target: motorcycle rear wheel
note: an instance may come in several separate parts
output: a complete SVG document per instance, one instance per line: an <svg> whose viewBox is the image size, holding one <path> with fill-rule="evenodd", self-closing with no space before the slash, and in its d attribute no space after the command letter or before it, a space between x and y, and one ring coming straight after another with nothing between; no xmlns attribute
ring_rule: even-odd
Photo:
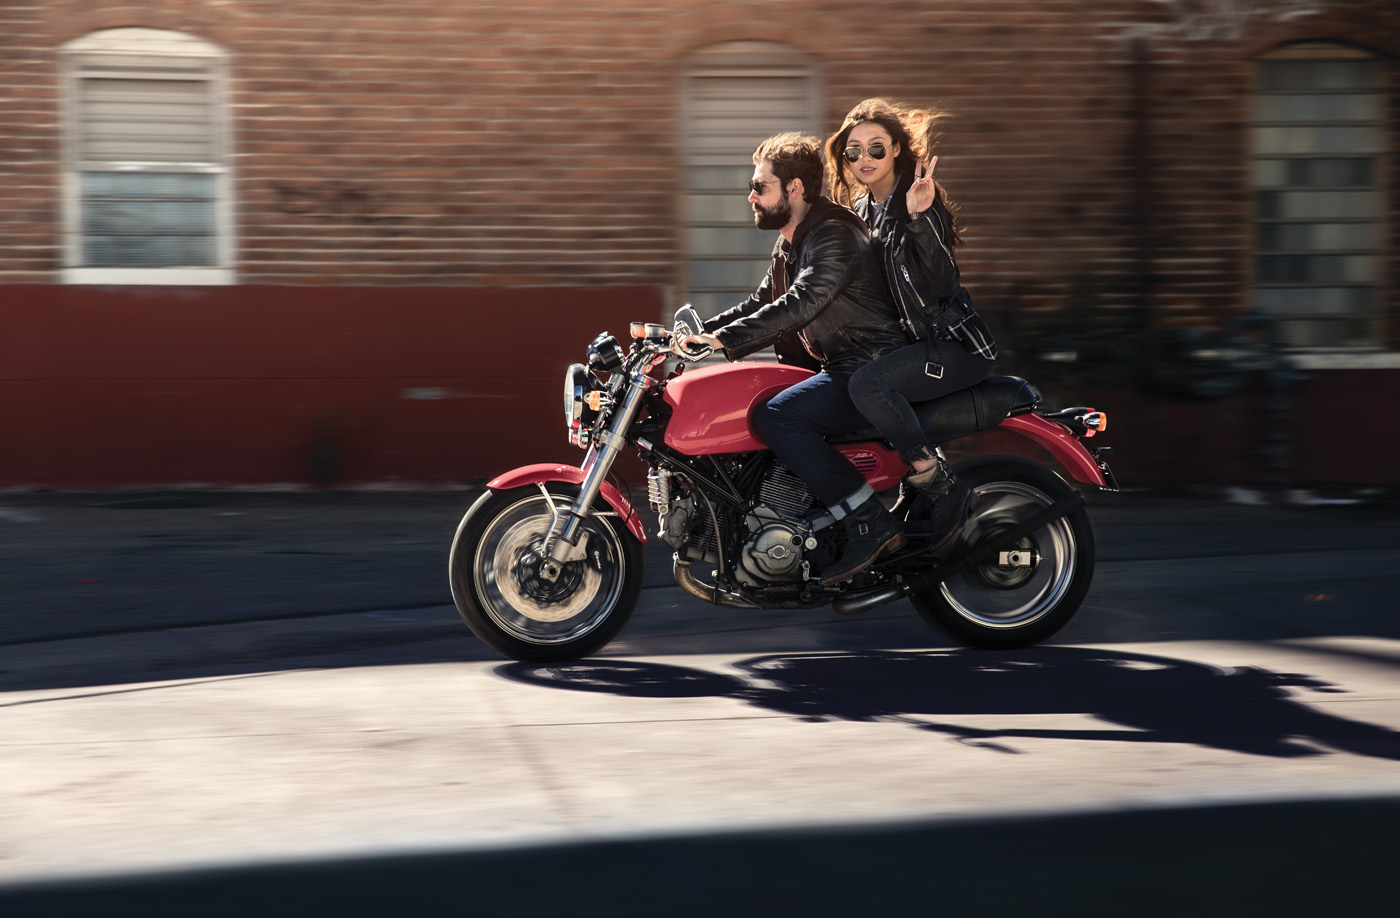
<svg viewBox="0 0 1400 918"><path fill-rule="evenodd" d="M1078 610L1092 582L1095 565L1095 540L1087 512L1082 504L1064 516L1052 521L1010 547L930 588L909 594L912 604L925 622L972 646L986 648L1015 648L1043 642L1064 627ZM954 470L975 491L972 512L961 533L956 551L967 553L1013 527L1037 511L1073 494L1073 489L1064 479L1037 463L1017 457L1001 456L968 461Z"/></svg>
<svg viewBox="0 0 1400 918"><path fill-rule="evenodd" d="M578 486L547 482L549 498L535 485L500 491L487 491L467 512L455 533L448 561L453 600L465 623L478 638L501 654L523 662L574 660L592 654L615 639L630 618L639 600L643 582L643 548L616 517L594 516L581 526L588 534L585 558L565 563L559 577L551 582L540 576L543 546L556 510L564 514L578 495ZM601 502L595 509L604 512L610 509Z"/></svg>

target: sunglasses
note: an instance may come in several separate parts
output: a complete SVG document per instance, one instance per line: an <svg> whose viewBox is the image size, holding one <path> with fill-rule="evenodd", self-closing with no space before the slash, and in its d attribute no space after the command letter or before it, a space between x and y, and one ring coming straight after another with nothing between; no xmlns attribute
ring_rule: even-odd
<svg viewBox="0 0 1400 918"><path fill-rule="evenodd" d="M763 183L755 179L748 182L748 188L751 193L762 196L764 192L763 190L766 185L779 182L781 180L770 180Z"/></svg>
<svg viewBox="0 0 1400 918"><path fill-rule="evenodd" d="M868 154L873 160L879 161L885 158L887 150L883 143L874 143L864 148L857 146L847 146L843 152L845 160L850 163L856 163L864 153Z"/></svg>

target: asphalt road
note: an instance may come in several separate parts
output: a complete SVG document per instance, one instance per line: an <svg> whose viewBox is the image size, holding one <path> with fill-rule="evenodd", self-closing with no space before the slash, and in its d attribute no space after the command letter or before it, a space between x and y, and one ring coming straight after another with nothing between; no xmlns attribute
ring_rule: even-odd
<svg viewBox="0 0 1400 918"><path fill-rule="evenodd" d="M1081 614L1048 646L1001 654L956 649L900 602L863 616L713 610L671 586L664 552L652 548L642 606L624 636L597 659L562 667L506 663L476 642L455 617L445 586L445 548L469 495L302 494L86 495L0 494L0 787L0 914L374 914L481 908L488 914L877 914L914 907L964 914L1254 914L1303 908L1369 915L1389 893L1400 762L1400 517L1391 506L1305 508L1129 494L1092 501L1101 565Z"/></svg>

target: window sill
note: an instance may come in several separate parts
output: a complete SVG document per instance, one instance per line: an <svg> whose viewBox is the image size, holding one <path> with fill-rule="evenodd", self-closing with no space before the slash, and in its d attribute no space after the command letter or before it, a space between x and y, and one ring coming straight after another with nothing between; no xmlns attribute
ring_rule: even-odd
<svg viewBox="0 0 1400 918"><path fill-rule="evenodd" d="M1373 350L1340 350L1313 350L1293 352L1285 352L1291 361L1300 369L1310 371L1343 370L1383 370L1400 369L1400 352Z"/></svg>
<svg viewBox="0 0 1400 918"><path fill-rule="evenodd" d="M235 272L230 268L65 268L62 272L61 283L76 285L168 285L201 286L230 285L235 283Z"/></svg>

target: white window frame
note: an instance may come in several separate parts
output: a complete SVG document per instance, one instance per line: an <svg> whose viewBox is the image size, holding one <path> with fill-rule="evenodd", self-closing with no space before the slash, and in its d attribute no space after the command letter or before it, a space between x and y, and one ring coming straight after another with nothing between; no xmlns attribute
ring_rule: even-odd
<svg viewBox="0 0 1400 918"><path fill-rule="evenodd" d="M66 284L135 285L230 285L236 282L232 187L227 54L215 45L184 33L142 28L119 28L99 31L69 42L61 48L63 123L63 181L62 190L63 252L62 282ZM82 174L90 171L196 173L214 175L215 266L171 267L88 267L83 264ZM191 162L83 161L80 157L80 80L99 76L115 76L125 79L207 80L211 87L213 157L208 161Z"/></svg>

